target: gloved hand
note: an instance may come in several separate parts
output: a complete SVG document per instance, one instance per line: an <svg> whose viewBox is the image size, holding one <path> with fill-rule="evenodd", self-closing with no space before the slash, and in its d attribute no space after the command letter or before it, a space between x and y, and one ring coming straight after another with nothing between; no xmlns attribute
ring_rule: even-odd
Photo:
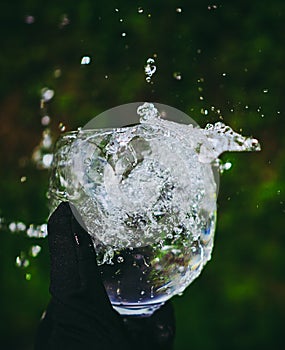
<svg viewBox="0 0 285 350"><path fill-rule="evenodd" d="M69 203L63 201L51 216L48 223L48 237L51 263L50 284L51 301L42 320L36 337L35 350L70 350L77 349L84 350L101 349L147 349L173 349L174 331L174 316L171 304L167 303L151 316L143 318L135 317L124 317L118 314L112 307L100 277L96 261L96 255L91 238L74 217Z"/></svg>

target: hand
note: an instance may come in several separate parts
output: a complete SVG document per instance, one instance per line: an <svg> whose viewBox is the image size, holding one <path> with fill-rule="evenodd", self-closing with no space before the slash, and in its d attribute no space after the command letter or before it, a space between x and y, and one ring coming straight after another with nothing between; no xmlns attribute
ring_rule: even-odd
<svg viewBox="0 0 285 350"><path fill-rule="evenodd" d="M50 286L51 300L44 317L40 325L36 340L35 350L50 349L54 350L61 349L101 349L146 349L172 349L174 336L174 319L172 307L169 302L150 317L144 318L120 316L112 307L107 295L98 270L95 251L91 238L74 217L69 203L63 201L49 219L48 226L48 237L51 263Z"/></svg>

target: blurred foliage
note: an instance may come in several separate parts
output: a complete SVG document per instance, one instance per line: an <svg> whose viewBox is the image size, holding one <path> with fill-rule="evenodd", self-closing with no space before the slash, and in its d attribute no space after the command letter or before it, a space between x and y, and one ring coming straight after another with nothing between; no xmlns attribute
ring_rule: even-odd
<svg viewBox="0 0 285 350"><path fill-rule="evenodd" d="M285 201L284 74L285 51L284 46L285 1L277 0L201 1L112 1L97 2L89 0L71 1L5 0L1 3L0 26L1 51L0 56L1 83L0 88L0 142L1 152L0 215L3 219L0 234L0 302L1 318L0 331L1 349L31 349L38 321L48 301L49 265L46 239L29 239L22 233L10 233L6 226L13 221L40 224L47 221L48 212L45 194L48 186L48 170L38 170L31 158L34 149L39 143L45 128L40 121L46 112L51 118L50 126L54 139L60 134L59 123L66 125L66 130L76 129L101 112L120 104L137 101L155 101L173 106L187 113L201 125L221 119L227 124L247 135L253 134L262 143L262 152L253 154L224 154L221 159L232 162L232 168L222 175L219 197L218 223L213 258L200 277L187 290L182 297L174 298L177 321L176 349L253 349L282 348L285 309L284 248ZM24 269L15 267L15 260L21 251L28 252L32 244L39 244L44 248L37 258L30 257L30 266ZM145 82L144 68L147 58L155 56L157 70L150 84ZM55 91L55 95L44 110L40 109L41 90L44 86ZM80 65L83 55L91 56L90 65ZM181 72L181 81L174 78L174 72Z"/></svg>

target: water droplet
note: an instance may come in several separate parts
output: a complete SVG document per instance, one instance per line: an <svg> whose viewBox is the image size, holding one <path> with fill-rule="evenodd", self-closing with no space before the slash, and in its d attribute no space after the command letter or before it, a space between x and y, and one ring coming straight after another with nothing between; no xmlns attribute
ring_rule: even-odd
<svg viewBox="0 0 285 350"><path fill-rule="evenodd" d="M26 182L27 178L26 176L22 176L20 179L21 184L22 183Z"/></svg>
<svg viewBox="0 0 285 350"><path fill-rule="evenodd" d="M66 127L61 121L58 126L59 130L63 132L66 130Z"/></svg>
<svg viewBox="0 0 285 350"><path fill-rule="evenodd" d="M226 77L224 76L228 75L226 73L222 73L222 76Z"/></svg>
<svg viewBox="0 0 285 350"><path fill-rule="evenodd" d="M181 80L182 78L182 76L180 72L175 72L174 71L173 76L176 80Z"/></svg>
<svg viewBox="0 0 285 350"><path fill-rule="evenodd" d="M69 18L68 18L67 14L63 14L61 18L61 20L59 26L61 28L62 28L69 24L70 22Z"/></svg>
<svg viewBox="0 0 285 350"><path fill-rule="evenodd" d="M42 248L40 247L42 246L37 245L33 245L30 249L30 255L33 257L37 257L39 253L40 253Z"/></svg>
<svg viewBox="0 0 285 350"><path fill-rule="evenodd" d="M142 295L146 294L145 293L145 291L143 290L139 293Z"/></svg>
<svg viewBox="0 0 285 350"><path fill-rule="evenodd" d="M269 91L269 89L263 89L263 93L268 93Z"/></svg>
<svg viewBox="0 0 285 350"><path fill-rule="evenodd" d="M208 5L208 10L216 10L217 9L217 5Z"/></svg>
<svg viewBox="0 0 285 350"><path fill-rule="evenodd" d="M140 14L144 12L144 11L142 7L138 7L138 13L140 13Z"/></svg>
<svg viewBox="0 0 285 350"><path fill-rule="evenodd" d="M120 255L117 259L117 262L120 263L124 262L124 258L121 256Z"/></svg>
<svg viewBox="0 0 285 350"><path fill-rule="evenodd" d="M23 252L21 252L19 256L16 257L16 261L15 262L17 267L23 268L27 268L30 264L29 260L26 258L26 254Z"/></svg>
<svg viewBox="0 0 285 350"><path fill-rule="evenodd" d="M56 69L54 72L54 76L55 78L59 78L61 75L61 69Z"/></svg>
<svg viewBox="0 0 285 350"><path fill-rule="evenodd" d="M29 15L25 17L25 23L28 24L32 24L36 21L35 20L34 16L30 15Z"/></svg>
<svg viewBox="0 0 285 350"><path fill-rule="evenodd" d="M119 12L119 9L117 8L115 8L115 12Z"/></svg>
<svg viewBox="0 0 285 350"><path fill-rule="evenodd" d="M105 79L108 79L108 75L105 75Z"/></svg>
<svg viewBox="0 0 285 350"><path fill-rule="evenodd" d="M42 159L42 161L44 168L49 168L51 166L53 158L53 154L45 154Z"/></svg>
<svg viewBox="0 0 285 350"><path fill-rule="evenodd" d="M126 35L126 32L124 32L120 35L123 37L126 37L127 33Z"/></svg>
<svg viewBox="0 0 285 350"><path fill-rule="evenodd" d="M27 230L26 232L28 237L39 238L44 238L46 237L48 233L47 232L47 224L44 224L36 226L33 224L31 224Z"/></svg>
<svg viewBox="0 0 285 350"><path fill-rule="evenodd" d="M41 120L41 124L44 126L50 125L49 124L51 120L49 116L47 115L45 116L43 116Z"/></svg>
<svg viewBox="0 0 285 350"><path fill-rule="evenodd" d="M47 88L43 88L41 91L42 100L45 102L46 102L52 99L54 95L54 90Z"/></svg>
<svg viewBox="0 0 285 350"><path fill-rule="evenodd" d="M30 281L32 277L31 273L26 273L25 275L25 279L28 281Z"/></svg>
<svg viewBox="0 0 285 350"><path fill-rule="evenodd" d="M91 61L91 57L89 56L83 56L81 60L81 65L86 65L90 64Z"/></svg>
<svg viewBox="0 0 285 350"><path fill-rule="evenodd" d="M148 58L146 62L146 64L144 68L145 73L146 77L146 81L149 83L150 82L153 75L156 71L155 60L152 58Z"/></svg>
<svg viewBox="0 0 285 350"><path fill-rule="evenodd" d="M10 231L10 232L14 233L15 232L21 232L26 230L26 225L22 222L11 222L8 227Z"/></svg>
<svg viewBox="0 0 285 350"><path fill-rule="evenodd" d="M177 9L176 7L176 12L179 13L183 12L182 11L182 8L178 7Z"/></svg>

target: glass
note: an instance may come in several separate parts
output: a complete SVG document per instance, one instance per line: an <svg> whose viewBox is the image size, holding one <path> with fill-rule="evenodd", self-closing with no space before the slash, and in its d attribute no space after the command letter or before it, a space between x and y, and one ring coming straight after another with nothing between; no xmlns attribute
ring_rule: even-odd
<svg viewBox="0 0 285 350"><path fill-rule="evenodd" d="M218 187L218 170L216 158L224 149L231 149L229 139L237 136L230 128L226 129L220 122L219 126L209 126L204 131L198 127L197 124L181 112L162 104L129 104L112 109L111 116L126 116L128 120L136 124L119 128L94 129L94 123L88 123L84 129L64 134L58 141L55 149L49 194L51 200L51 213L61 201L68 201L74 205L78 211L74 213L78 220L87 228L88 233L92 236L102 279L113 307L122 315L150 315L173 296L181 293L196 278L198 277L207 261L210 261L216 224L216 200ZM170 121L163 118L184 119L188 125ZM246 147L257 147L249 143L248 139L242 139L247 142ZM236 143L235 147L241 147L241 138ZM230 130L226 144L224 134ZM101 121L95 118L95 124Z"/></svg>

